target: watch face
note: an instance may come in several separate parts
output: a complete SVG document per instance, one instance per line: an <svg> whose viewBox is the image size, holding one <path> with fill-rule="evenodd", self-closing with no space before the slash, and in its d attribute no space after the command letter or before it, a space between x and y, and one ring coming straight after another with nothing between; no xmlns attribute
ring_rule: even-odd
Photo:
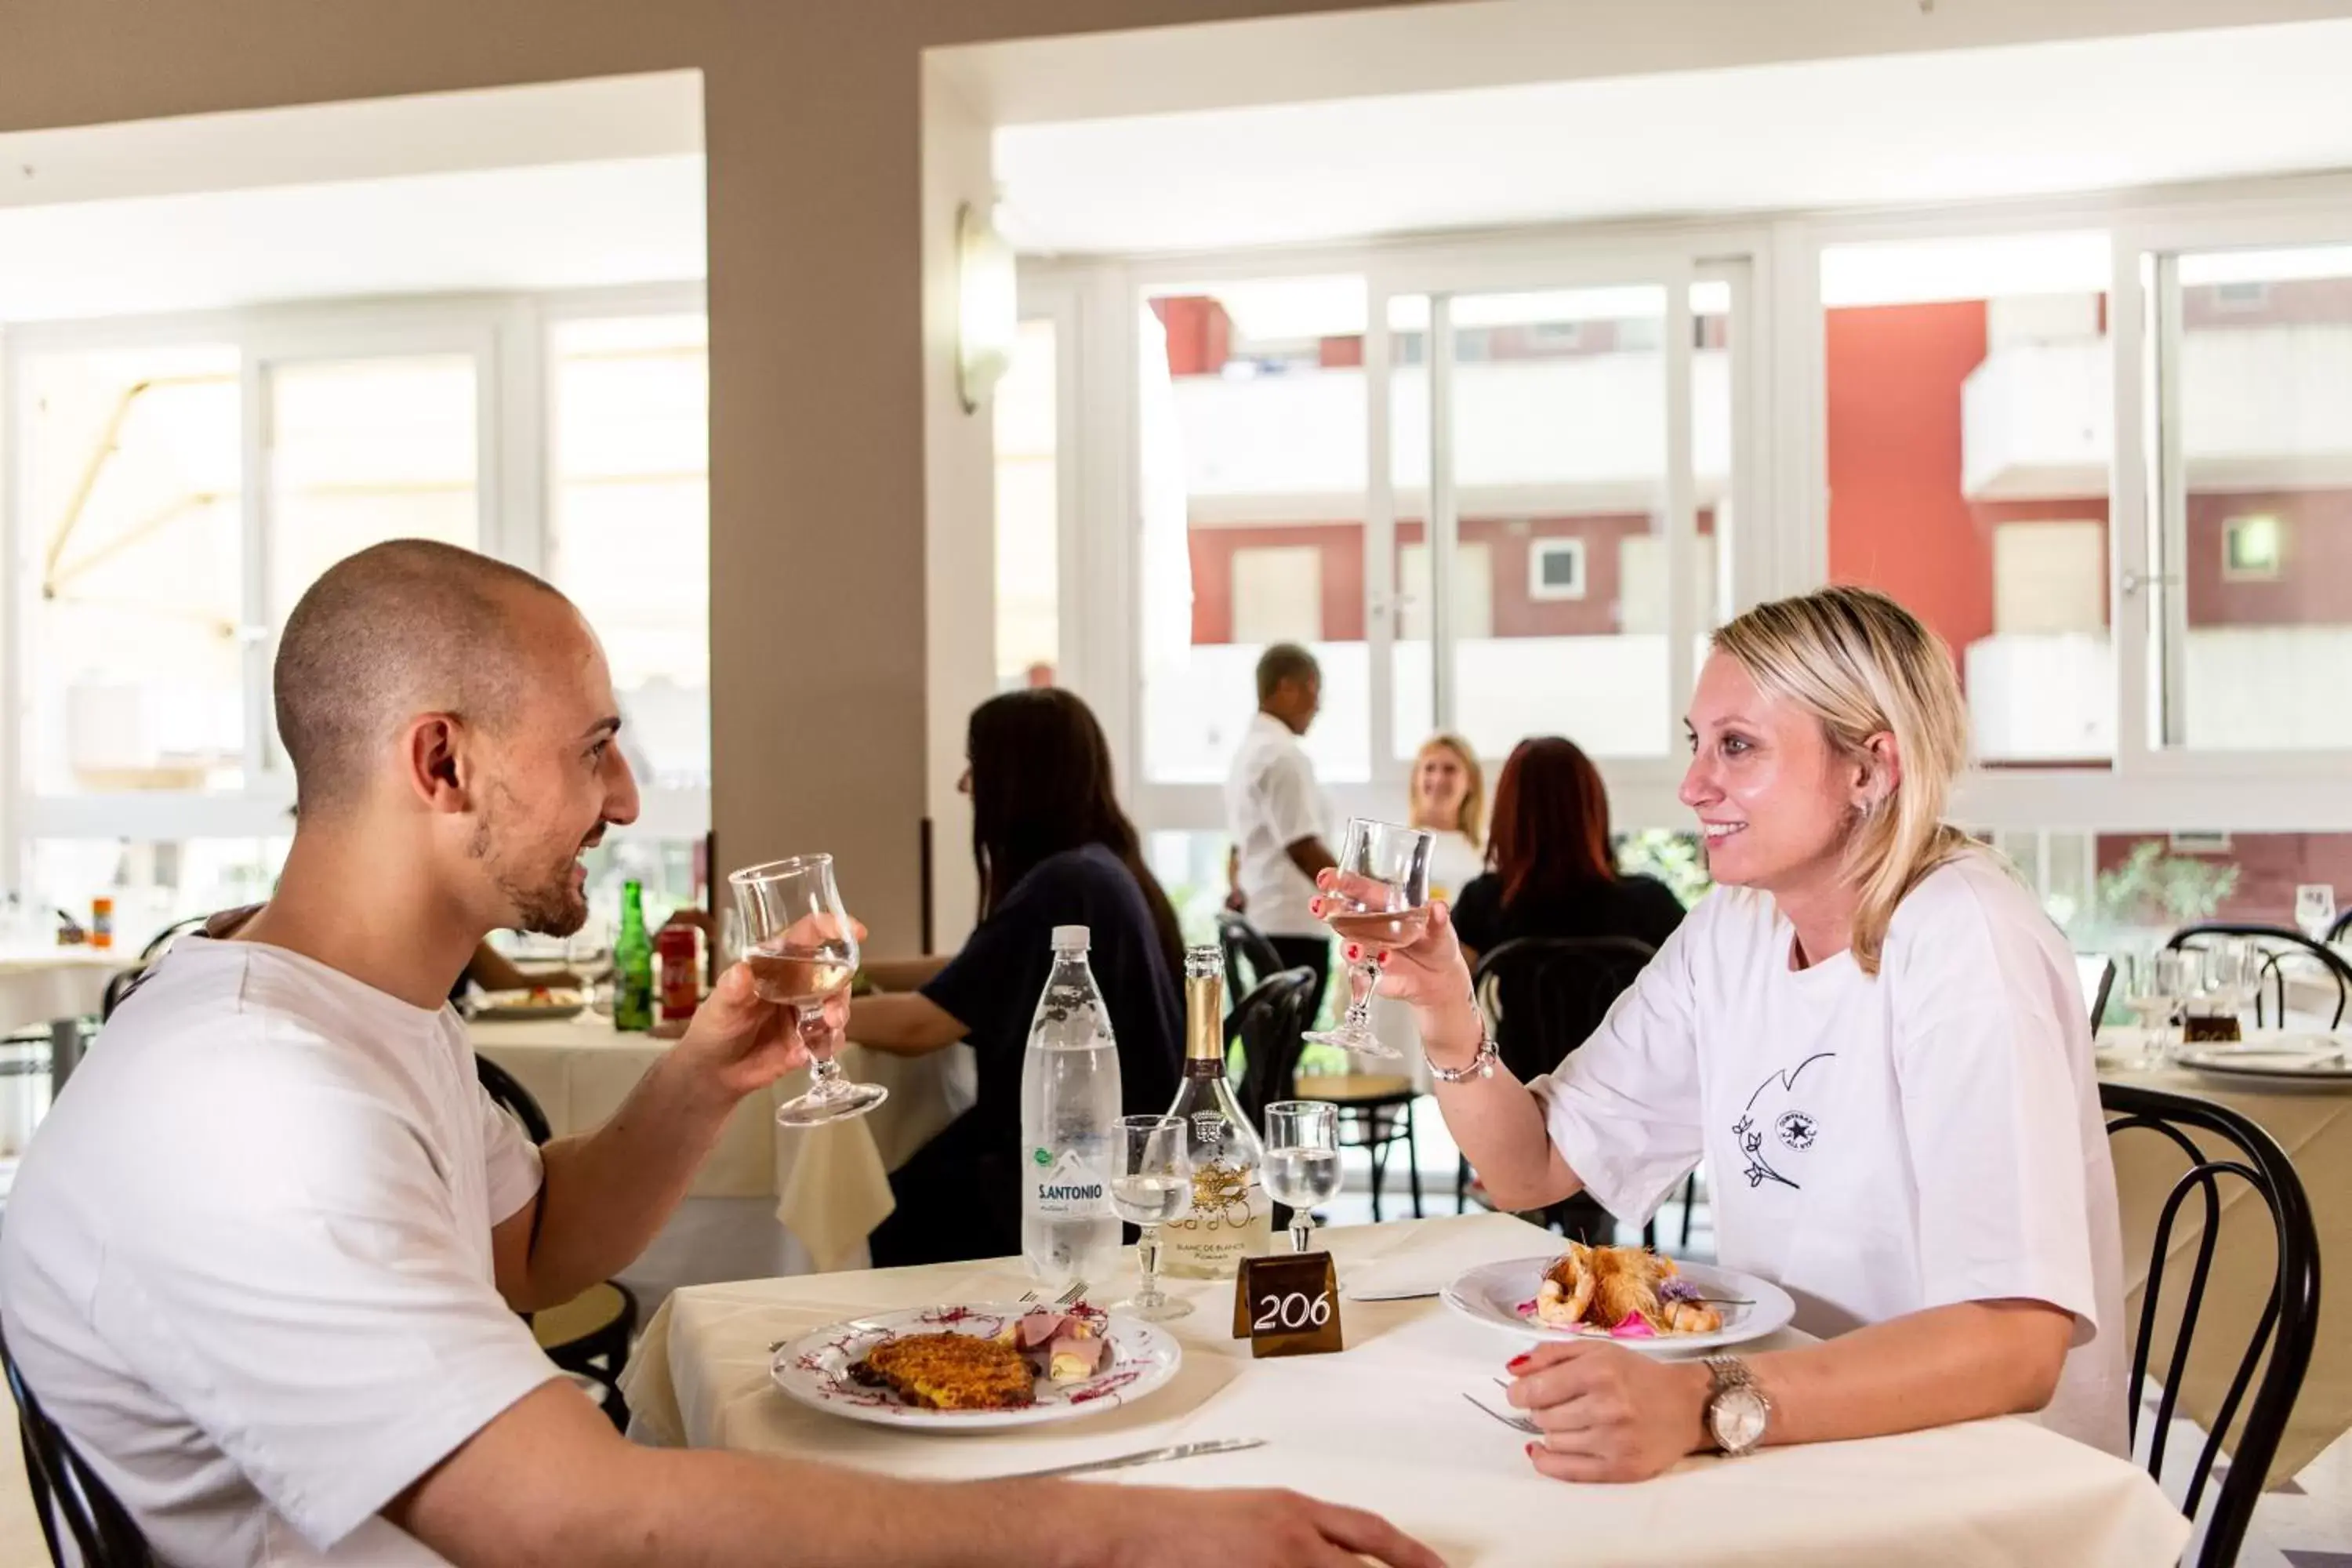
<svg viewBox="0 0 2352 1568"><path fill-rule="evenodd" d="M1759 1394L1748 1387L1727 1388L1714 1400L1709 1409L1709 1425L1717 1445L1727 1452L1740 1453L1755 1447L1764 1435L1768 1409Z"/></svg>

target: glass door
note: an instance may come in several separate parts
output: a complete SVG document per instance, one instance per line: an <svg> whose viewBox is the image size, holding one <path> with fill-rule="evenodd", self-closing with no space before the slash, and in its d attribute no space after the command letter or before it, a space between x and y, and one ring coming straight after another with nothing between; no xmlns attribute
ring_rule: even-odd
<svg viewBox="0 0 2352 1568"><path fill-rule="evenodd" d="M1386 385L1375 390L1373 533L1387 524L1392 551L1370 563L1375 620L1392 634L1378 751L1397 779L1432 732L1457 732L1492 762L1530 735L1566 734L1607 767L1659 774L1679 750L1682 716L1704 636L1717 621L1732 499L1731 310L1745 283L1745 266L1701 268L1683 258L1613 265L1557 264L1509 272L1376 280L1376 314L1388 331L1366 356Z"/></svg>

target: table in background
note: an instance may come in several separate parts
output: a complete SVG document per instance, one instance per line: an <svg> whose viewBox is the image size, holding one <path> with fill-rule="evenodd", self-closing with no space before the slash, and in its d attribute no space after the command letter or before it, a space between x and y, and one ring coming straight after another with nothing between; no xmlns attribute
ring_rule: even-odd
<svg viewBox="0 0 2352 1568"><path fill-rule="evenodd" d="M1262 1436L1263 1449L1110 1473L1098 1481L1195 1487L1284 1485L1380 1512L1430 1544L1454 1568L1559 1562L1863 1564L1910 1562L2147 1565L2175 1561L2189 1527L2139 1468L2020 1420L2000 1420L1863 1442L1769 1449L1736 1462L1697 1458L1640 1487L1573 1487L1538 1477L1524 1461L1523 1436L1468 1405L1464 1392L1500 1402L1491 1380L1524 1340L1465 1321L1433 1300L1341 1303L1349 1349L1341 1354L1257 1361L1230 1337L1230 1282L1170 1281L1197 1310L1171 1324L1186 1357L1171 1383L1132 1405L1068 1424L947 1437L856 1423L797 1405L770 1384L768 1345L867 1311L954 1300L1011 1300L1029 1283L1017 1259L711 1286L680 1290L649 1323L624 1381L641 1440L824 1459L906 1478L976 1479L1201 1438ZM1324 1230L1343 1281L1376 1265L1386 1287L1406 1273L1433 1286L1476 1262L1553 1253L1559 1238L1507 1215L1486 1215ZM1097 1286L1097 1300L1124 1293L1132 1268Z"/></svg>
<svg viewBox="0 0 2352 1568"><path fill-rule="evenodd" d="M2309 1370L2272 1468L2273 1481L2290 1479L2352 1426L2352 1206L2340 1200L2352 1190L2352 1090L2224 1078L2174 1067L2138 1068L2101 1063L2101 1080L2202 1099L2236 1110L2262 1126L2288 1153L2308 1194L2320 1244L2322 1281L2319 1329ZM2226 1222L2222 1225L2181 1396L2183 1413L2209 1430L2234 1374L2276 1270L2275 1228L2242 1181L2219 1183ZM2129 1330L2136 1334L2158 1215L2188 1163L2186 1157L2153 1134L2135 1133L2113 1142L2123 1229ZM2202 1198L2185 1201L2174 1228L2161 1302L2181 1303L2201 1230ZM2103 1055L2118 1047L2126 1059L2145 1031L2111 1027L2098 1036ZM2160 1379L2172 1342L2165 1329L2175 1313L2159 1309L2159 1333L2150 1359L2150 1374ZM2235 1149L2199 1134L2210 1152L2234 1158Z"/></svg>
<svg viewBox="0 0 2352 1568"><path fill-rule="evenodd" d="M815 1129L788 1129L776 1124L773 1110L805 1088L806 1073L796 1073L738 1106L699 1172L679 1213L624 1279L655 1300L677 1284L864 1265L866 1237L893 1209L887 1175L973 1101L973 1068L964 1046L911 1059L850 1045L840 1058L849 1077L882 1083L892 1090L888 1101L866 1117ZM467 1026L477 1051L513 1075L541 1105L556 1137L591 1131L608 1119L672 1043L646 1034L616 1032L606 1018L584 1013L572 1019L473 1022Z"/></svg>
<svg viewBox="0 0 2352 1568"><path fill-rule="evenodd" d="M44 1046L10 1047L0 1054L0 1158L14 1159L77 1063L81 1050L81 1020L100 1015L107 984L115 973L136 963L136 955L118 950L12 944L0 947L0 1035L44 1026L49 1036Z"/></svg>

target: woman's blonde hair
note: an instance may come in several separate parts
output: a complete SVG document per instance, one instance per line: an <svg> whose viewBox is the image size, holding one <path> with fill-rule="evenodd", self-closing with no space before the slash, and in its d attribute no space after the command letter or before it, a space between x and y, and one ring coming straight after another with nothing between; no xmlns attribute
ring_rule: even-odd
<svg viewBox="0 0 2352 1568"><path fill-rule="evenodd" d="M1895 741L1899 770L1892 791L1855 816L1846 844L1846 876L1861 890L1851 933L1851 951L1864 973L1877 973L1888 927L1897 904L1922 879L1970 845L1967 837L1943 821L1950 787L1968 760L1968 728L1964 701L1949 653L1942 642L1895 600L1872 590L1843 585L1756 606L1716 631L1712 647L1738 664L1765 696L1789 701L1819 719L1832 746L1846 756L1863 757L1872 736L1889 733Z"/></svg>
<svg viewBox="0 0 2352 1568"><path fill-rule="evenodd" d="M1432 736L1419 748L1413 763L1412 826L1458 830L1466 837L1474 847L1483 848L1486 802L1483 771L1472 747L1465 739L1445 731ZM1433 751L1451 751L1463 767L1466 781L1465 793L1454 825L1421 822L1417 781L1420 764Z"/></svg>

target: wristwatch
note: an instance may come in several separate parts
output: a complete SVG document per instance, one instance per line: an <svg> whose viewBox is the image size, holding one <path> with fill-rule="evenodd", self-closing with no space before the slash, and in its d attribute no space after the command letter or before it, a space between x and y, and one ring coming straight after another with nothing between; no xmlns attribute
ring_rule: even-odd
<svg viewBox="0 0 2352 1568"><path fill-rule="evenodd" d="M1738 1357L1725 1355L1706 1358L1706 1364L1712 1377L1712 1385L1704 1408L1705 1425L1719 1453L1731 1457L1744 1456L1759 1447L1765 1435L1771 1409L1770 1401L1757 1384L1746 1363Z"/></svg>

